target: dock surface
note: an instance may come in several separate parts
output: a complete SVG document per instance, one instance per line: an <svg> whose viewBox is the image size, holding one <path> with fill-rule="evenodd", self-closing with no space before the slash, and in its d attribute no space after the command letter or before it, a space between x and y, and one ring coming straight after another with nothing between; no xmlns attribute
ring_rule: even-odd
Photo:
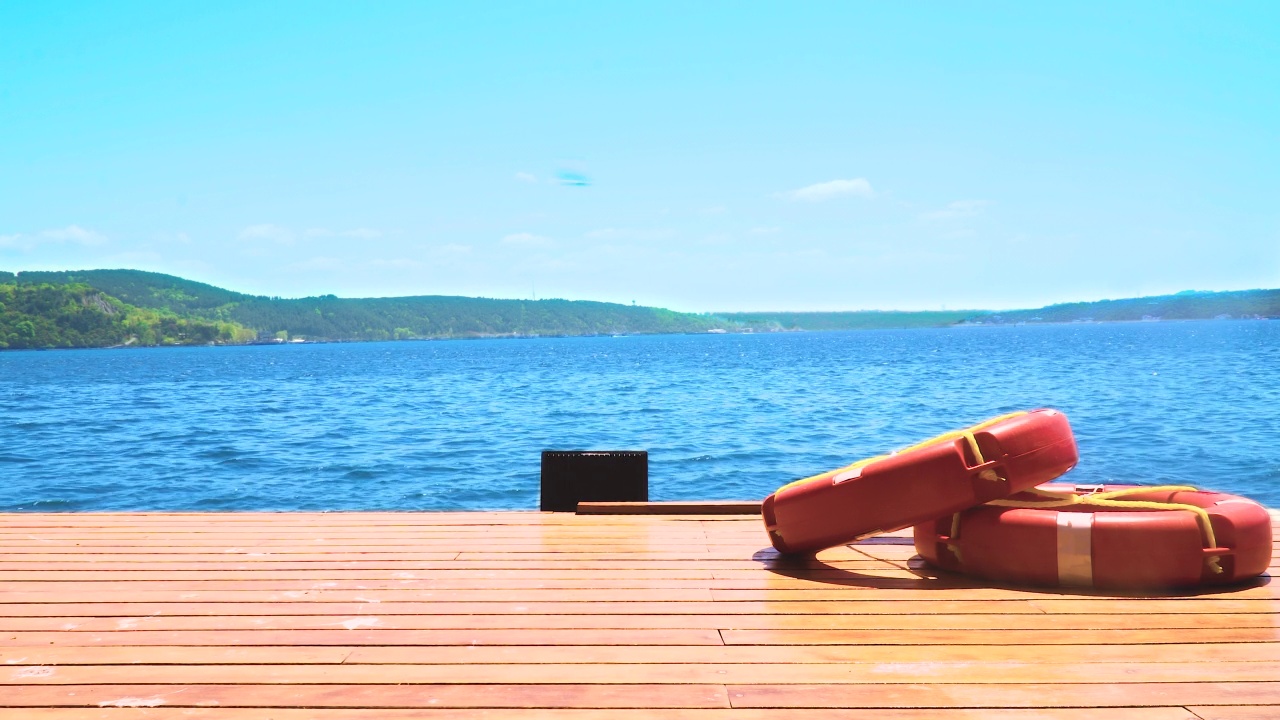
<svg viewBox="0 0 1280 720"><path fill-rule="evenodd" d="M173 718L215 720L514 719L841 720L852 718L951 720L1275 720L1280 717L1280 594L1270 578L1215 592L1136 597L993 586L922 567L905 531L841 547L800 562L779 558L770 548L757 516L585 515L514 512L452 513L0 514L0 718L30 720Z"/></svg>

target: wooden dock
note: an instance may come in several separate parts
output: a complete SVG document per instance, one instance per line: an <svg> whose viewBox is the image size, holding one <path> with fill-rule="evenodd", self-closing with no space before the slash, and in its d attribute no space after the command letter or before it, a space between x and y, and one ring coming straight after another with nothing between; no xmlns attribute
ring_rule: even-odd
<svg viewBox="0 0 1280 720"><path fill-rule="evenodd" d="M151 514L0 514L0 718L30 720L173 718L216 720L492 719L845 720L849 718L967 720L1275 720L1280 717L1280 589L1268 579L1218 592L1140 598L994 587L922 568L905 532L823 552L814 560L787 563L769 549L759 518L733 515L587 515L518 513Z"/></svg>

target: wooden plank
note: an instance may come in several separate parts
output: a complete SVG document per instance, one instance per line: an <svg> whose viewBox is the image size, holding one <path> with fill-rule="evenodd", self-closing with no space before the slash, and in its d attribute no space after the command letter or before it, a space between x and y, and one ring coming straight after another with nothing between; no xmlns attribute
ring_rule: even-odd
<svg viewBox="0 0 1280 720"><path fill-rule="evenodd" d="M820 604L801 602L778 602L614 601L610 602L530 601L461 602L445 600L430 602L374 602L369 597L363 602L304 602L281 598L271 602L153 602L0 604L0 618L24 617L243 616L352 615L371 613L396 615L637 615L808 615L813 614L860 615L987 614L993 613L992 601L940 600L876 601L832 601ZM1199 612L1237 612L1280 613L1276 603L1264 600L1250 601L1223 601L1232 604L1206 608ZM1042 616L1044 612L1028 600L999 601L998 613ZM1115 609L1140 613L1140 607L1120 605ZM1169 603L1170 609L1176 609L1178 603Z"/></svg>
<svg viewBox="0 0 1280 720"><path fill-rule="evenodd" d="M546 575L573 576L578 572L622 571L663 576L665 571L678 576L694 571L755 570L764 569L748 560L720 559L653 560L647 559L617 560L583 560L570 556L563 560L545 559L471 560L463 558L452 562L387 560L383 561L346 560L337 562L317 561L296 561L280 558L228 558L216 561L143 561L125 560L25 562L0 562L0 577L12 576L19 580L32 580L38 574L61 578L63 572L83 580L89 577L119 577L137 579L155 579L141 574L163 572L189 578L234 572L247 577L244 573L268 573L272 576L311 579L329 579L337 576L385 578L396 572L412 572L422 575L437 575L479 571L524 572L542 571ZM852 571L891 570L894 565L870 559L816 565L814 569L833 568Z"/></svg>
<svg viewBox="0 0 1280 720"><path fill-rule="evenodd" d="M61 686L8 686L0 703L8 707L133 707L146 706L193 707L216 705L225 707L398 708L698 708L730 707L723 685L598 685L582 684L526 685L499 684L478 686L460 685L295 685L275 686L253 685L187 685L109 684Z"/></svg>
<svg viewBox="0 0 1280 720"><path fill-rule="evenodd" d="M731 573L735 571L687 569L635 569L625 568L594 570L587 568L559 570L553 567L536 569L454 569L450 568L386 571L249 570L151 571L27 571L0 572L0 583L32 581L115 581L126 580L147 581L186 580L248 580L268 578L282 580L305 580L322 581L340 578L348 580L380 580L446 578L578 578L587 584L594 578L628 579L632 578L710 580L714 573Z"/></svg>
<svg viewBox="0 0 1280 720"><path fill-rule="evenodd" d="M650 629L550 629L540 628L504 629L370 630L353 623L352 629L317 630L157 631L73 632L0 632L0 647L63 646L93 645L102 646L209 645L384 645L430 646L445 645L719 645L723 641L715 629L654 630Z"/></svg>
<svg viewBox="0 0 1280 720"><path fill-rule="evenodd" d="M179 708L162 706L143 708L42 708L0 709L0 720L191 720L376 720L473 720L480 716L475 710L382 708L377 709L343 708L271 708L269 713L257 708ZM876 710L875 720L1097 720L1096 710L1088 709L1059 708L1015 709L962 709ZM538 708L534 709L484 709L482 717L487 720L653 720L655 713L648 709L599 709ZM668 708L661 713L662 720L778 720L778 711L755 709L704 709ZM1112 708L1107 710L1106 720L1200 720L1184 708ZM792 709L786 713L787 720L850 720L848 710L812 709Z"/></svg>
<svg viewBox="0 0 1280 720"><path fill-rule="evenodd" d="M195 707L215 705L224 707L391 708L701 708L722 707L763 708L823 707L853 709L904 708L939 708L1140 707L1169 707L1195 697L1202 705L1265 704L1280 698L1280 683L1237 683L1206 683L998 685L827 685L727 686L709 685L290 685L124 685L18 686L7 688L2 703L7 707Z"/></svg>
<svg viewBox="0 0 1280 720"><path fill-rule="evenodd" d="M577 507L577 515L669 515L673 514L696 515L760 515L762 504L758 501L733 501L699 502L675 501L677 502L578 502Z"/></svg>
<svg viewBox="0 0 1280 720"><path fill-rule="evenodd" d="M398 584L369 586L363 583L302 584L299 589L238 590L205 589L189 586L163 590L164 584L146 585L131 590L126 583L99 590L89 587L81 587L7 593L0 590L0 608L12 603L73 603L90 597L107 602L157 603L199 601L219 603L328 601L355 603L381 603L438 601L480 603L499 602L619 602L640 601L657 602L710 601L710 591L696 587L697 583L655 583L650 586L620 586L589 589L580 588L581 583L528 582L518 583L503 583L501 587L485 587L493 583L475 582L434 584L423 587L408 587Z"/></svg>
<svg viewBox="0 0 1280 720"><path fill-rule="evenodd" d="M1105 706L1107 717L1165 720L1194 718L1183 706L1237 708L1244 719L1273 708L1280 663L1280 591L1264 579L1238 587L1136 594L998 586L928 568L915 555L909 532L901 531L825 551L814 558L783 558L771 549L757 516L576 515L531 513L153 514L0 515L0 702L26 720L97 716L100 709L121 717L300 718L459 717L483 710L487 717L759 719L785 713L795 720L844 718L864 707L880 718L1085 718Z"/></svg>
<svg viewBox="0 0 1280 720"><path fill-rule="evenodd" d="M442 593L458 591L490 591L496 595L522 589L537 590L574 589L580 593L542 598L566 600L601 599L590 594L603 591L682 591L701 599L724 601L790 601L875 600L950 599L983 600L1134 598L1141 595L1111 595L1084 590L940 585L868 578L853 584L784 578L776 579L745 578L730 580L687 578L592 578L585 575L573 578L526 577L396 577L384 580L334 578L329 580L257 580L83 581L28 581L0 584L0 602L42 602L75 601L90 597L106 600L122 599L108 593L137 593L139 599L187 599L208 598L207 593L226 593L229 599L250 599L254 596L234 593L258 593L260 598L275 599L270 596L320 598L322 593L347 592L386 599L396 595L406 597L415 593ZM1209 593L1151 594L1155 598L1280 599L1280 586L1261 584Z"/></svg>
<svg viewBox="0 0 1280 720"><path fill-rule="evenodd" d="M838 586L921 589L981 588L976 580L962 578L926 579L905 570L885 566L861 568L857 570L797 570L787 574L779 573L771 577L762 577L761 569L745 568L738 570L713 569L577 568L558 569L554 567L530 569L501 568L481 569L459 568L435 568L404 570L248 570L94 571L28 571L0 572L0 583L47 582L191 581L200 582L236 580L278 582L289 580L312 581L352 581L441 580L475 578L498 579L568 579L587 583L580 587L591 587L592 580L696 580L713 587L782 589Z"/></svg>
<svg viewBox="0 0 1280 720"><path fill-rule="evenodd" d="M1233 663L1280 660L1280 643L1257 643L1149 644L1106 644L1062 646L1034 645L848 645L754 646L744 645L673 647L519 647L433 648L429 660L434 663L493 663L534 662L603 664L607 663L858 663L999 662L1044 664L1170 662ZM421 652L413 647L353 647L346 663L407 663L423 661Z"/></svg>
<svg viewBox="0 0 1280 720"><path fill-rule="evenodd" d="M961 632L1014 631L1094 631L1211 630L1246 629L1271 630L1280 641L1280 617L1273 614L1198 614L1060 615L1049 621L1040 614L741 614L543 614L523 613L491 614L386 614L373 604L364 604L357 613L332 615L236 615L76 617L0 617L0 633L52 631L96 633L114 631L174 631L321 630L335 627L351 629L365 627L386 630L488 629L722 629L735 631L830 632L956 631Z"/></svg>
<svg viewBox="0 0 1280 720"><path fill-rule="evenodd" d="M435 538L416 535L411 538L362 538L339 542L324 538L266 539L251 545L242 542L208 543L192 542L182 535L168 540L132 541L128 542L98 538L59 542L29 540L24 542L10 541L0 544L0 552L10 555L35 554L128 554L151 555L203 553L212 554L241 553L321 553L327 555L343 552L358 554L412 555L423 552L481 551L495 553L550 552L596 552L645 554L663 552L733 552L748 557L756 553L771 555L758 541L733 542L671 536L644 538L621 536L602 538L529 537L524 538L488 537L482 541L455 537ZM834 554L851 557L867 557L860 549L847 545L818 552L818 557L825 558Z"/></svg>
<svg viewBox="0 0 1280 720"><path fill-rule="evenodd" d="M861 684L728 686L729 696L734 707L777 708L813 707L848 708L934 708L957 707L985 708L998 707L1077 707L1100 708L1145 706L1269 704L1280 702L1280 682L1164 683L1113 683L1100 681L1082 684L960 685L939 685L928 683L912 685L865 685Z"/></svg>
<svg viewBox="0 0 1280 720"><path fill-rule="evenodd" d="M869 581L848 585L835 585L828 583L778 582L753 583L745 580L736 582L711 583L710 592L715 600L768 600L821 601L850 599L862 591L887 600L891 595L905 599L920 596L920 590L926 590L929 597L986 599L1038 597L1048 599L1085 599L1093 597L1115 597L1090 591L1065 588L1057 589L1042 589L935 586L925 583L912 587L897 583L890 584ZM1225 589L1217 593L1187 594L1183 597L1203 597L1243 599L1280 599L1280 588L1268 584ZM1169 598L1168 593L1153 593L1148 597ZM1127 594L1116 593L1122 598ZM1127 597L1143 597L1135 594Z"/></svg>
<svg viewBox="0 0 1280 720"><path fill-rule="evenodd" d="M909 663L599 664L385 664L156 665L13 666L0 668L0 686L144 684L185 685L405 684L436 685L532 684L649 685L723 684L752 685L911 684L926 682L933 685L1091 684L1104 674L1110 684L1167 683L1268 682L1280 678L1280 662L1237 663L1207 666L1200 662L1107 664L951 663L926 661Z"/></svg>
<svg viewBox="0 0 1280 720"><path fill-rule="evenodd" d="M1200 720L1275 720L1280 717L1280 700L1275 703L1268 705L1259 705L1204 707L1199 706L1186 708Z"/></svg>
<svg viewBox="0 0 1280 720"><path fill-rule="evenodd" d="M391 645L420 646L456 645L712 645L722 643L736 645L1059 645L1067 646L1092 644L1141 645L1211 642L1280 642L1280 631L1275 628L1157 630L1126 631L1114 630L747 630L686 629L530 628L401 630L369 629L356 617L348 629L252 630L142 630L75 632L62 631L0 632L0 647L97 645L102 646L194 645Z"/></svg>
<svg viewBox="0 0 1280 720"><path fill-rule="evenodd" d="M724 630L720 633L726 644L767 645L799 645L814 644L869 645L896 644L919 645L958 644L993 645L1000 644L1063 645L1096 644L1134 644L1155 645L1167 643L1234 642L1280 642L1280 629L1271 627L1251 629L1185 629L1174 632L1163 630L1145 630L1139 631L1072 629L1022 630L824 630Z"/></svg>
<svg viewBox="0 0 1280 720"><path fill-rule="evenodd" d="M619 600L603 601L560 599L549 601L491 599L498 596L492 593L461 602L449 596L420 599L398 598L378 599L379 592L358 594L346 602L273 594L270 601L192 601L150 602L126 595L123 602L63 602L0 603L0 617L48 617L81 616L95 617L205 615L344 615L368 613L372 604L380 614L550 615L555 614L711 615L853 615L1070 614L1074 615L1177 614L1252 614L1275 615L1280 612L1280 603L1267 599L1178 599L1114 600L1106 598L1052 601L1028 599L983 600L931 599L889 600L868 599L813 601L709 601L667 597L657 602L618 592Z"/></svg>
<svg viewBox="0 0 1280 720"><path fill-rule="evenodd" d="M187 512L125 512L121 511L56 513L0 513L0 526L15 528L48 527L103 527L117 525L136 527L163 525L200 531L191 521L198 521L205 526L247 525L252 526L323 526L332 525L353 527L482 526L486 525L603 527L636 525L650 527L653 523L629 517L585 518L568 513L512 511L425 512L413 511L391 512L362 511L314 512L245 512L223 513ZM696 522L706 519L698 516L670 516L663 519Z"/></svg>
<svg viewBox="0 0 1280 720"><path fill-rule="evenodd" d="M234 601L293 599L376 598L386 602L398 599L447 599L460 600L537 599L570 601L616 599L626 601L628 591L634 591L636 600L667 600L667 592L685 599L728 601L777 601L818 602L852 600L904 601L921 599L993 601L1039 599L1085 600L1117 597L1084 590L1061 589L1051 590L966 586L919 585L865 580L853 585L827 582L737 580L592 578L585 576L577 578L502 577L428 578L306 580L148 581L35 581L0 584L0 603L53 602L75 602L90 597L107 601L135 599L139 601L193 600ZM1258 585L1214 593L1173 596L1158 593L1150 597L1166 599L1227 598L1245 600L1280 599L1280 586ZM527 598L511 595L523 589L536 594Z"/></svg>
<svg viewBox="0 0 1280 720"><path fill-rule="evenodd" d="M1226 665L1238 663L1280 662L1280 643L1209 643L1205 644L1133 645L1076 645L1065 652L1059 647L1036 645L987 646L968 645L950 646L711 646L436 646L427 651L415 646L143 646L50 646L0 647L0 665L84 665L159 664L185 665L220 664L285 664L302 665L328 663L363 664L489 664L544 663L561 665L636 664L671 664L675 665L767 663L915 664L920 663L1016 663L1052 666L1077 663L1110 664L1175 662Z"/></svg>

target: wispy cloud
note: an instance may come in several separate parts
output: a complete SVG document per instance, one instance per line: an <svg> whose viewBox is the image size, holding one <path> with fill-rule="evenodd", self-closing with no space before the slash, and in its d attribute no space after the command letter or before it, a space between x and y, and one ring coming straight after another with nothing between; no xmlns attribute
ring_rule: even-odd
<svg viewBox="0 0 1280 720"><path fill-rule="evenodd" d="M538 182L538 177L533 174L525 172L516 172L514 175L514 179L521 182L530 184Z"/></svg>
<svg viewBox="0 0 1280 720"><path fill-rule="evenodd" d="M929 221L942 221L973 217L980 214L990 203L984 200L960 200L949 203L943 209L923 214L922 219Z"/></svg>
<svg viewBox="0 0 1280 720"><path fill-rule="evenodd" d="M344 267L344 262L336 258L324 256L317 256L306 260L289 264L287 268L293 270L316 271L328 271L337 270Z"/></svg>
<svg viewBox="0 0 1280 720"><path fill-rule="evenodd" d="M638 240L647 241L664 239L670 237L675 233L668 229L654 229L616 228L610 227L590 231L585 234L586 238L601 240Z"/></svg>
<svg viewBox="0 0 1280 720"><path fill-rule="evenodd" d="M521 233L510 234L501 238L501 243L506 245L532 247L544 247L554 244L550 238L526 232Z"/></svg>
<svg viewBox="0 0 1280 720"><path fill-rule="evenodd" d="M268 223L245 227L239 234L241 240L263 240L286 245L294 245L299 237L306 238L350 238L362 240L368 240L382 237L383 233L378 230L364 227L341 231L323 227L314 227L298 232L288 227Z"/></svg>
<svg viewBox="0 0 1280 720"><path fill-rule="evenodd" d="M106 242L107 238L103 235L94 231L83 228L77 225L70 225L65 228L46 230L41 233L41 237L59 242L68 242L83 245L100 245Z"/></svg>
<svg viewBox="0 0 1280 720"><path fill-rule="evenodd" d="M293 244L296 240L296 235L291 229L273 224L268 223L249 226L243 229L239 234L240 240L264 240L289 245Z"/></svg>
<svg viewBox="0 0 1280 720"><path fill-rule="evenodd" d="M839 179L811 185L797 189L781 193L782 197L797 201L812 202L819 202L847 196L863 197L868 198L874 196L874 191L870 183L864 178Z"/></svg>
<svg viewBox="0 0 1280 720"><path fill-rule="evenodd" d="M29 234L19 233L7 235L0 235L0 248L28 251L42 245L60 245L71 244L85 246L97 246L105 244L108 240L106 236L98 232L73 224L65 227L45 230L35 234Z"/></svg>
<svg viewBox="0 0 1280 720"><path fill-rule="evenodd" d="M431 254L437 257L447 258L468 255L472 254L472 247L468 245L453 243L450 243L430 248Z"/></svg>
<svg viewBox="0 0 1280 720"><path fill-rule="evenodd" d="M407 258L396 258L392 259L374 259L368 263L372 267L382 269L415 269L425 267L425 264L420 261Z"/></svg>

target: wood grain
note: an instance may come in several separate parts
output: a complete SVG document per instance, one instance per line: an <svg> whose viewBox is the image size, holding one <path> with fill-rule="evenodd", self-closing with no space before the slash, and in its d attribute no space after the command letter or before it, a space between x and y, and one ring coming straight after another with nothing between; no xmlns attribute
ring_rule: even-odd
<svg viewBox="0 0 1280 720"><path fill-rule="evenodd" d="M916 558L908 532L900 531L793 560L770 549L758 516L692 514L698 507L667 507L685 514L419 513L150 513L0 514L0 720L140 719L277 720L454 719L482 714L489 720L637 720L660 717L678 720L843 720L863 710L881 720L1085 720L1254 720L1280 718L1280 590L1267 577L1235 587L1133 594L997 586L931 569Z"/></svg>

